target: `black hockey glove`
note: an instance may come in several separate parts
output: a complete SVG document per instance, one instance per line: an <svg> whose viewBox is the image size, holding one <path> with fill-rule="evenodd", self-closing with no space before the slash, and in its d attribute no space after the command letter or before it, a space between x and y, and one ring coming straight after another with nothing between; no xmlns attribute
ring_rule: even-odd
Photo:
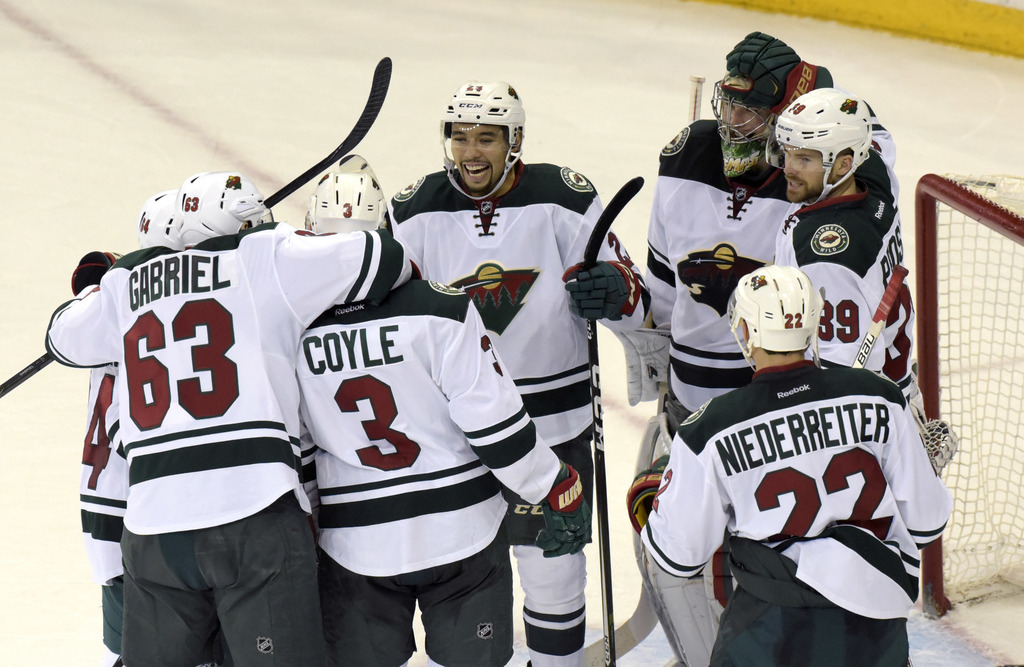
<svg viewBox="0 0 1024 667"><path fill-rule="evenodd" d="M554 557L579 553L590 539L592 526L591 510L583 495L583 488L577 472L571 467L563 462L549 495L541 503L545 525L537 537L535 545L543 550L545 557Z"/></svg>
<svg viewBox="0 0 1024 667"><path fill-rule="evenodd" d="M108 252L93 251L88 253L81 259L72 276L72 285L73 293L77 295L86 288L99 284L102 277L121 256L120 254Z"/></svg>
<svg viewBox="0 0 1024 667"><path fill-rule="evenodd" d="M569 295L569 309L580 318L595 320L603 319L618 320L634 311L640 298L640 287L635 275L629 268L618 262L609 262L599 261L590 270L583 270L580 264L571 267L562 277Z"/></svg>
<svg viewBox="0 0 1024 667"><path fill-rule="evenodd" d="M781 103L787 90L787 79L790 73L801 60L794 50L782 41L770 35L759 32L752 32L739 42L727 56L727 70L730 75L742 75L750 77L753 81L753 88L740 101L747 106L771 108Z"/></svg>

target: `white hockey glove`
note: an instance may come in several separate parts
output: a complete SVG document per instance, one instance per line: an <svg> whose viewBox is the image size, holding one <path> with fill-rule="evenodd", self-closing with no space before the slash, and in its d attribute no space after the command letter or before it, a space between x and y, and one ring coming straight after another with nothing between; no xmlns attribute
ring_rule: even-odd
<svg viewBox="0 0 1024 667"><path fill-rule="evenodd" d="M627 396L630 406L636 406L639 402L657 400L660 394L660 385L669 383L669 352L671 344L671 332L667 329L658 329L644 328L628 331L613 331L623 345L627 369Z"/></svg>
<svg viewBox="0 0 1024 667"><path fill-rule="evenodd" d="M923 400L923 396L918 386L915 373L908 391L910 407L921 435L924 446L937 477L952 459L959 447L958 437L949 423L938 419L928 419L926 415Z"/></svg>

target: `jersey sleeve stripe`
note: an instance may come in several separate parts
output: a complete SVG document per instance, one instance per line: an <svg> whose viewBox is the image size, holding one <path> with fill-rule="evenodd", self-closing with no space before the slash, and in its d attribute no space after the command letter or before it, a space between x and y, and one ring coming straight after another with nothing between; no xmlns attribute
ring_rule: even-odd
<svg viewBox="0 0 1024 667"><path fill-rule="evenodd" d="M123 532L123 518L118 516L81 510L81 517L83 532L91 535L94 539L109 542L120 542Z"/></svg>
<svg viewBox="0 0 1024 667"><path fill-rule="evenodd" d="M680 577L691 577L700 573L704 569L704 564L689 566L677 563L666 556L663 549L655 542L649 523L644 529L645 542L649 545L655 556L659 564L671 574Z"/></svg>
<svg viewBox="0 0 1024 667"><path fill-rule="evenodd" d="M471 448L481 461L490 469L499 469L508 467L520 461L528 455L534 448L537 440L535 424L531 421L526 421L522 427L498 441L494 441L486 445L481 445L471 441Z"/></svg>
<svg viewBox="0 0 1024 667"><path fill-rule="evenodd" d="M675 281L675 274L668 263L667 258L664 258L656 253L653 248L649 248L647 263L649 275L669 286L674 287Z"/></svg>

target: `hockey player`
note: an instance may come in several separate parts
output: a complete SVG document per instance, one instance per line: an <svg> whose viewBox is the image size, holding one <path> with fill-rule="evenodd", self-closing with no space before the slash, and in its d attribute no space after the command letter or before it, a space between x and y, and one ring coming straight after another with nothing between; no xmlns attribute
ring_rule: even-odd
<svg viewBox="0 0 1024 667"><path fill-rule="evenodd" d="M664 400L666 434L653 427L648 432L669 443L676 425L709 399L749 383L752 374L730 335L727 313L728 298L743 275L773 261L777 231L797 206L787 199L787 184L781 170L766 161L765 148L779 114L804 91L833 85L828 69L805 62L788 44L766 33L752 32L726 55L726 75L715 84L712 102L715 120L698 120L685 128L662 151L648 234L647 280L652 296L651 310L654 329L670 329L668 357L668 393ZM656 562L641 563L641 571L677 658L689 667L706 666L717 620L731 584L720 553L705 573L706 581L666 582L677 590L663 596ZM891 138L879 124L874 136L885 157L874 170L880 183L887 181L894 201L899 187L892 172L895 156ZM634 335L640 344L664 341L663 337L640 333ZM641 447L649 451L653 443L643 442ZM651 459L637 464L646 468ZM653 366L666 363L655 358Z"/></svg>
<svg viewBox="0 0 1024 667"><path fill-rule="evenodd" d="M271 653L276 665L309 666L325 660L313 546L306 517L309 506L298 479L298 390L294 375L294 352L304 328L332 302L380 298L411 274L401 246L379 234L317 237L297 234L289 226L268 224L238 235L241 225L258 221L265 212L262 196L248 178L233 172L212 172L189 178L175 195L175 215L185 251L156 247L127 254L104 274L98 287L57 308L47 331L46 349L65 366L96 366L117 362L121 370L118 392L120 434L128 460L129 488L122 541L125 574L123 654L127 666L197 664L218 626L236 666L261 665Z"/></svg>
<svg viewBox="0 0 1024 667"><path fill-rule="evenodd" d="M730 320L742 352L756 370L752 384L711 400L680 425L662 479L641 537L647 555L675 576L688 577L701 570L728 530L732 567L738 586L724 611L710 665L742 665L836 667L859 665L903 667L909 663L906 617L918 593L919 550L940 536L951 510L952 497L933 470L905 398L893 383L865 369L821 369L804 356L816 343L820 298L805 275L794 267L769 266L755 270L740 281L730 307Z"/></svg>
<svg viewBox="0 0 1024 667"><path fill-rule="evenodd" d="M648 296L641 277L615 233L609 233L593 270L580 273L577 266L602 207L592 184L579 172L549 164L526 164L522 161L525 115L519 95L508 83L470 81L458 88L441 116L445 170L425 176L393 197L394 235L407 249L424 278L464 289L475 303L507 372L514 379L538 433L560 458L579 472L590 501L593 469L588 433L592 422L585 318L600 319L611 328L636 329L646 316ZM528 498L509 498L508 529L525 598L523 613L532 667L580 665L585 635L585 558L583 553L548 558L533 544L543 525L542 507Z"/></svg>
<svg viewBox="0 0 1024 667"><path fill-rule="evenodd" d="M301 342L297 364L303 419L319 449L315 462L320 493L320 582L329 663L389 667L404 664L414 651L413 612L419 603L430 664L503 667L513 655L512 576L508 540L502 525L506 507L501 484L543 507L546 528L537 542L552 556L580 552L590 535L589 507L582 498L580 478L542 442L469 297L461 290L417 279L395 290L381 304L359 303L329 309L309 327ZM357 173L328 173L310 204L310 226L314 232L377 228L386 204L368 166Z"/></svg>
<svg viewBox="0 0 1024 667"><path fill-rule="evenodd" d="M872 155L872 124L867 104L857 96L835 89L818 89L798 98L781 114L768 153L773 163L784 168L788 200L801 205L777 232L775 262L799 267L826 293L819 338L823 366L853 366L862 340L894 268L905 261L899 211L875 179L860 177L869 172L863 167ZM873 349L864 367L883 373L898 384L908 398L917 394L911 361L914 314L909 287L904 284L890 313L880 342Z"/></svg>

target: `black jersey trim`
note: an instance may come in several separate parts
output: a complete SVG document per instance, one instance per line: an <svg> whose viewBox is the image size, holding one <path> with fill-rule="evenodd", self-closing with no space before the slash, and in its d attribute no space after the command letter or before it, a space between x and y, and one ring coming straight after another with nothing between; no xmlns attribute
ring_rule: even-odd
<svg viewBox="0 0 1024 667"><path fill-rule="evenodd" d="M677 379L685 385L711 389L733 389L748 385L753 377L753 370L748 367L730 369L701 367L672 357L670 361L673 373Z"/></svg>
<svg viewBox="0 0 1024 667"><path fill-rule="evenodd" d="M124 528L123 517L93 512L82 509L81 514L81 520L84 533L88 533L96 540L119 543L122 537Z"/></svg>
<svg viewBox="0 0 1024 667"><path fill-rule="evenodd" d="M525 408L532 418L537 418L566 412L591 404L590 384L588 379L561 387L533 393L523 393L522 397Z"/></svg>
<svg viewBox="0 0 1024 667"><path fill-rule="evenodd" d="M512 465L521 460L531 452L535 446L537 440L535 424L531 421L521 429L500 441L487 445L479 446L471 444L472 449L486 466L491 469L499 469Z"/></svg>
<svg viewBox="0 0 1024 667"><path fill-rule="evenodd" d="M165 477L220 469L262 464L284 463L298 472L302 466L293 452L292 444L287 440L270 437L259 437L179 447L165 452L143 453L136 452L129 465L129 484L132 485Z"/></svg>
<svg viewBox="0 0 1024 667"><path fill-rule="evenodd" d="M340 503L321 503L319 518L321 528L350 528L376 525L409 519L430 514L456 511L470 507L500 494L500 485L492 474L488 473L458 483L434 489L408 491L380 498Z"/></svg>

